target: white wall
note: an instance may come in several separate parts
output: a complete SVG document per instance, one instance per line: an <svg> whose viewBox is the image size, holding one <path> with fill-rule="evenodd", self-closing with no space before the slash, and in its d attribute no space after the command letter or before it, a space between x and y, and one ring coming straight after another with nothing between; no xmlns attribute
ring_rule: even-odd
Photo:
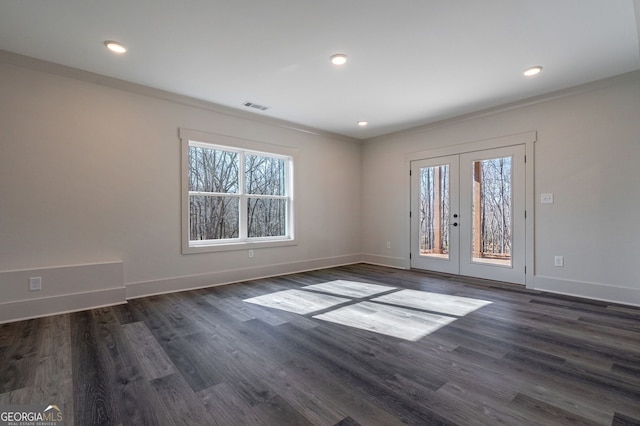
<svg viewBox="0 0 640 426"><path fill-rule="evenodd" d="M127 298L365 260L400 267L408 266L408 178L405 160L408 153L528 131L537 131L535 151L535 200L542 193L554 192L554 205L535 205L535 266L534 288L640 305L640 281L635 267L640 257L640 172L640 73L625 75L579 89L576 93L524 106L477 114L360 143L339 136L296 130L275 121L228 113L213 107L136 88L122 90L128 84L106 84L105 79L0 52L0 322L123 301ZM243 251L182 255L180 244L180 127L292 147L298 150L296 199L298 204L298 246L256 250L253 260ZM29 276L43 277L43 291L34 293L27 291ZM565 255L565 268L553 267L553 255Z"/></svg>
<svg viewBox="0 0 640 426"><path fill-rule="evenodd" d="M575 295L640 305L640 276L638 267L640 257L640 73L633 73L572 90L545 101L530 102L527 106L504 108L488 113L478 114L370 140L363 145L363 251L366 260L398 266L408 266L408 198L409 184L405 158L407 154L434 148L530 131L538 132L535 147L535 265L534 288ZM556 201L551 205L539 203L540 193L553 193ZM554 255L563 255L566 261L563 268L554 267ZM392 241L391 249L385 249L385 241Z"/></svg>
<svg viewBox="0 0 640 426"><path fill-rule="evenodd" d="M356 141L336 136L299 131L262 119L257 120L92 83L89 74L80 79L67 77L62 69L34 61L21 61L8 54L0 57L0 322L16 318L8 313L20 302L22 318L42 314L42 307L35 304L59 296L85 293L86 306L115 302L113 298L95 297L101 289L91 285L78 289L78 273L86 274L86 266L95 265L97 274L105 261L117 265L111 281L103 285L124 300L123 286L130 297L359 261L360 246L361 145ZM296 169L297 246L255 250L255 258L249 259L246 251L181 255L180 196L180 127L293 147L299 151ZM43 276L43 292L28 292L27 276ZM51 312L75 307L53 304Z"/></svg>

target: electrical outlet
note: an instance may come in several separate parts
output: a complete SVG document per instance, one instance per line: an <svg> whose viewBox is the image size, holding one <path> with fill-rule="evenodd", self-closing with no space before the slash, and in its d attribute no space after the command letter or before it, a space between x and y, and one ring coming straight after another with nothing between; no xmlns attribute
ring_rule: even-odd
<svg viewBox="0 0 640 426"><path fill-rule="evenodd" d="M386 242L386 247L387 249L391 249L391 242L389 241Z"/></svg>
<svg viewBox="0 0 640 426"><path fill-rule="evenodd" d="M42 281L41 277L30 277L29 280L29 291L40 291L42 288Z"/></svg>
<svg viewBox="0 0 640 426"><path fill-rule="evenodd" d="M254 256L254 251L255 250L251 249L248 252L248 256L249 258L253 258Z"/></svg>
<svg viewBox="0 0 640 426"><path fill-rule="evenodd" d="M553 204L554 200L554 198L552 193L545 193L541 194L541 203L544 204Z"/></svg>
<svg viewBox="0 0 640 426"><path fill-rule="evenodd" d="M555 263L554 263L556 267L563 267L564 265L564 260L563 256L555 256Z"/></svg>

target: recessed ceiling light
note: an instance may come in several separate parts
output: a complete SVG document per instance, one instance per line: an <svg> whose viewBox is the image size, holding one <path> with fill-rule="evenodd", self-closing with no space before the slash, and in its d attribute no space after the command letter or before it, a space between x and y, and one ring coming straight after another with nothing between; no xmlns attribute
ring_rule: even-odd
<svg viewBox="0 0 640 426"><path fill-rule="evenodd" d="M118 54L125 53L127 50L125 46L120 43L113 41L105 41L104 43L107 48L111 51L115 53L120 53Z"/></svg>
<svg viewBox="0 0 640 426"><path fill-rule="evenodd" d="M357 124L362 127L367 126L368 124L368 122L363 120L359 121L358 120Z"/></svg>
<svg viewBox="0 0 640 426"><path fill-rule="evenodd" d="M528 68L522 73L526 76L534 76L538 74L542 71L543 67L541 66L534 66L529 68Z"/></svg>
<svg viewBox="0 0 640 426"><path fill-rule="evenodd" d="M335 65L342 65L346 63L348 58L347 57L345 54L335 54L330 57L331 64L332 63Z"/></svg>

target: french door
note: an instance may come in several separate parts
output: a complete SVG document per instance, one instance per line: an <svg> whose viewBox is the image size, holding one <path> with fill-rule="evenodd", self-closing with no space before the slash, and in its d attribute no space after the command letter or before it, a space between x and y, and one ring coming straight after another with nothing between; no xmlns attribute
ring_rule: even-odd
<svg viewBox="0 0 640 426"><path fill-rule="evenodd" d="M525 284L525 145L505 147L413 161L411 163L411 267L419 269L497 280L521 284Z"/></svg>

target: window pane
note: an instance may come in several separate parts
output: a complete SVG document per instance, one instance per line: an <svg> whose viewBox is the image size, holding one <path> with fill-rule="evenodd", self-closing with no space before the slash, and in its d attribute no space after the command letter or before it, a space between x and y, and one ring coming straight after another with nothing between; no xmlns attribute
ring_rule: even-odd
<svg viewBox="0 0 640 426"><path fill-rule="evenodd" d="M285 184L285 173L286 161L282 159L249 154L246 157L246 172L245 176L246 184L246 193L260 195L273 195L282 196L286 195Z"/></svg>
<svg viewBox="0 0 640 426"><path fill-rule="evenodd" d="M282 236L286 236L286 200L281 199L255 198L248 198L248 237L259 237Z"/></svg>
<svg viewBox="0 0 640 426"><path fill-rule="evenodd" d="M512 239L511 230L512 218L511 169L511 157L498 158L473 162L473 198L472 203L473 225L472 261L507 266L511 266L511 247Z"/></svg>
<svg viewBox="0 0 640 426"><path fill-rule="evenodd" d="M449 164L431 167L420 168L420 255L445 259L449 259Z"/></svg>
<svg viewBox="0 0 640 426"><path fill-rule="evenodd" d="M190 196L190 240L204 240L219 239L238 238L239 234L239 199L235 197L201 196Z"/></svg>
<svg viewBox="0 0 640 426"><path fill-rule="evenodd" d="M239 170L238 153L234 152L191 146L189 148L189 191L228 193L238 193Z"/></svg>

